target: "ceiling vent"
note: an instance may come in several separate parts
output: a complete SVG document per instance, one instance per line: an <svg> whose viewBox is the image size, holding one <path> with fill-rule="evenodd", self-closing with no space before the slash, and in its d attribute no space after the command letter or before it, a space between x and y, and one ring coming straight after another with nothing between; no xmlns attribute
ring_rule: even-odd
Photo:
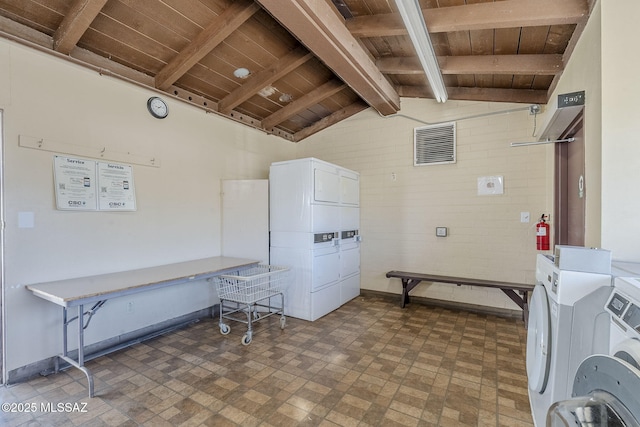
<svg viewBox="0 0 640 427"><path fill-rule="evenodd" d="M455 152L456 150L456 133L455 122L419 127L414 129L414 166L454 163L456 162Z"/></svg>

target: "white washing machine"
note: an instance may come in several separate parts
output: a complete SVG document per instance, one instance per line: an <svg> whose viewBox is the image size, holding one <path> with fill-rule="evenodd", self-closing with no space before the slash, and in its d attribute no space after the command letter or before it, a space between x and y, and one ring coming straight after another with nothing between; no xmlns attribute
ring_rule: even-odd
<svg viewBox="0 0 640 427"><path fill-rule="evenodd" d="M547 426L640 426L640 280L636 278L615 278L613 291L604 308L611 315L609 352L602 354L598 354L587 357L580 365L575 375L572 390L572 399L564 400L556 403L550 408L547 420Z"/></svg>
<svg viewBox="0 0 640 427"><path fill-rule="evenodd" d="M609 351L609 316L604 307L612 289L611 276L608 271L601 273L565 270L560 269L554 262L554 257L540 254L537 259L536 274L537 283L530 301L527 343L527 360L526 360L530 402L534 424L539 427L546 426L547 412L553 403L570 397L575 374L581 362L590 355Z"/></svg>

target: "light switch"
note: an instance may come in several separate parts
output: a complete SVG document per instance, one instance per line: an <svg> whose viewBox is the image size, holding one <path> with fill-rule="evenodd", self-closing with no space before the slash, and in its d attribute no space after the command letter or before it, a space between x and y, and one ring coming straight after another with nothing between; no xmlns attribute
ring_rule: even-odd
<svg viewBox="0 0 640 427"><path fill-rule="evenodd" d="M448 231L447 227L436 227L436 236L441 237L446 237L448 233Z"/></svg>
<svg viewBox="0 0 640 427"><path fill-rule="evenodd" d="M521 223L529 223L530 221L530 213L528 212L521 212L521 220L520 218Z"/></svg>

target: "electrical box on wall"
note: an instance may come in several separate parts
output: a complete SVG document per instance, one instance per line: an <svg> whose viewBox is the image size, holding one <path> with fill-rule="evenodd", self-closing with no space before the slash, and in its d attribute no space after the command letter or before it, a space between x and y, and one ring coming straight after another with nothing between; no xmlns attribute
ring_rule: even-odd
<svg viewBox="0 0 640 427"><path fill-rule="evenodd" d="M441 237L446 237L448 234L448 228L446 227L436 227L436 236Z"/></svg>

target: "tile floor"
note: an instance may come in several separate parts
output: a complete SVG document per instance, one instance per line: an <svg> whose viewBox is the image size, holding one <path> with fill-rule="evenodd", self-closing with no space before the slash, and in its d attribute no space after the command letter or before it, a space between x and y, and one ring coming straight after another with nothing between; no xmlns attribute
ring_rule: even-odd
<svg viewBox="0 0 640 427"><path fill-rule="evenodd" d="M94 375L96 397L88 399L85 376L75 368L0 389L0 402L25 404L36 412L10 413L0 411L0 425L7 426L304 426L532 426L527 394L525 363L526 331L521 320L428 306L413 303L401 310L397 301L377 296L357 297L336 311L312 323L289 317L285 329L281 330L276 315L256 323L253 341L248 347L240 343L247 326L233 322L231 334L222 336L215 320L204 319L194 325L86 363Z"/></svg>

